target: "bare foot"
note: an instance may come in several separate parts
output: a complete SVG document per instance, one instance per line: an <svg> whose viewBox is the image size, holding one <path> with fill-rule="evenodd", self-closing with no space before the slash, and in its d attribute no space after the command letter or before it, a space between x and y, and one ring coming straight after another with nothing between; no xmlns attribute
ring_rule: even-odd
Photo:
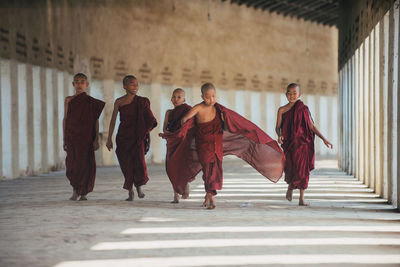
<svg viewBox="0 0 400 267"><path fill-rule="evenodd" d="M183 200L184 199L187 199L189 196L190 191L190 187L189 184L186 184L184 192L182 195Z"/></svg>
<svg viewBox="0 0 400 267"><path fill-rule="evenodd" d="M128 198L124 200L129 201L133 201L134 197L134 195L133 190L129 190Z"/></svg>
<svg viewBox="0 0 400 267"><path fill-rule="evenodd" d="M80 199L78 200L81 201L86 201L87 199L85 195L81 195Z"/></svg>
<svg viewBox="0 0 400 267"><path fill-rule="evenodd" d="M145 195L142 190L141 187L142 186L140 186L136 187L136 188L138 195L139 198L144 198L145 196Z"/></svg>
<svg viewBox="0 0 400 267"><path fill-rule="evenodd" d="M293 190L288 188L286 194L286 198L288 201L292 201L293 191Z"/></svg>
<svg viewBox="0 0 400 267"><path fill-rule="evenodd" d="M210 204L210 200L208 196L208 193L206 193L204 203L203 201L202 207L208 207Z"/></svg>
<svg viewBox="0 0 400 267"><path fill-rule="evenodd" d="M211 193L207 193L209 194L209 198L210 202L208 206L207 205L207 209L214 209L216 206L214 197Z"/></svg>
<svg viewBox="0 0 400 267"><path fill-rule="evenodd" d="M309 206L309 204L304 202L305 201L299 201L299 206Z"/></svg>
<svg viewBox="0 0 400 267"><path fill-rule="evenodd" d="M175 192L174 193L174 200L170 203L176 204L174 203L179 203L179 194Z"/></svg>
<svg viewBox="0 0 400 267"><path fill-rule="evenodd" d="M78 197L78 195L74 189L73 192L73 193L69 200L76 201Z"/></svg>

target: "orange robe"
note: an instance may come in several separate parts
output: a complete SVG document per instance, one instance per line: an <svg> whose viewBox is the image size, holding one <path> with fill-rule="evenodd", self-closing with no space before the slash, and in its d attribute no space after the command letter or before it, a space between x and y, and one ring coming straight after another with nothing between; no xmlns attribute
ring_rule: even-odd
<svg viewBox="0 0 400 267"><path fill-rule="evenodd" d="M315 135L312 129L310 121L310 113L308 108L301 100L297 100L294 106L288 111L282 114L282 122L281 126L283 138L284 138L282 146L286 157L285 168L285 181L289 184L291 189L307 189L308 185L310 171L314 169L314 141Z"/></svg>
<svg viewBox="0 0 400 267"><path fill-rule="evenodd" d="M68 112L66 117L64 142L67 148L66 165L66 175L69 180L71 185L77 193L79 195L85 195L88 193L93 191L96 173L96 165L93 145L96 135L96 123L103 109L105 104L104 102L87 95L86 93L80 93L71 100L68 104Z"/></svg>
<svg viewBox="0 0 400 267"><path fill-rule="evenodd" d="M147 168L145 160L145 154L149 150L150 142L149 132L157 126L157 122L150 108L150 103L147 98L136 95L130 104L119 107L120 117L120 123L116 139L116 153L125 181L123 187L124 189L131 190L133 186L137 187L146 184L148 180Z"/></svg>

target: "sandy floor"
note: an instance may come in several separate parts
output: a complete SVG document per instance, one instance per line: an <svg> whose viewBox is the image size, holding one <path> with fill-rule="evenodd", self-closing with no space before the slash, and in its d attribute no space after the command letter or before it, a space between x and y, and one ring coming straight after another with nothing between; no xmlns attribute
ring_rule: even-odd
<svg viewBox="0 0 400 267"><path fill-rule="evenodd" d="M149 165L150 182L144 188L146 198L129 202L123 201L128 195L122 188L123 178L119 168L99 168L94 192L88 195L89 202L69 201L71 189L63 172L0 182L0 266L206 266L289 265L293 264L335 266L371 266L384 265L400 266L400 214L358 181L335 168L336 164L332 161L317 162L317 170L313 171L306 197L311 207L297 207L298 191L291 203L284 199L286 186L283 180L274 185L241 161L228 160L224 164L224 189L217 195L217 209L209 211L201 208L204 192L201 176L191 184L191 198L175 205L169 203L172 199L172 190L163 165Z"/></svg>

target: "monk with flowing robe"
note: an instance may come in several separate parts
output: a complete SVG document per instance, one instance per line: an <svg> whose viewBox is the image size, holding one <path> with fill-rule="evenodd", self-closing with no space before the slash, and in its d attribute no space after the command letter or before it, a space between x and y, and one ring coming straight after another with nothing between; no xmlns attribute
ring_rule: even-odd
<svg viewBox="0 0 400 267"><path fill-rule="evenodd" d="M176 88L173 92L171 99L172 105L173 103L175 109L167 110L165 115L163 129L163 133L160 133L159 136L164 138L164 134L174 133L176 131L181 127L181 121L183 117L191 108L191 106L185 103L185 91L180 88ZM170 143L167 138L167 148L166 163L166 167L168 164L168 159L170 156ZM184 199L188 198L189 194L189 185L188 183L183 194L182 193L182 198ZM179 203L179 195L174 189L174 197L172 203Z"/></svg>
<svg viewBox="0 0 400 267"><path fill-rule="evenodd" d="M150 131L157 126L157 122L150 108L150 103L148 98L142 97L136 94L140 88L137 80L133 75L129 75L123 78L123 88L126 90L126 94L115 101L109 128L109 135L106 145L109 151L113 148L112 137L118 112L120 113L120 123L116 139L116 153L123 174L125 178L123 188L129 191L127 201L133 201L134 197L133 188L133 184L136 188L139 198L143 198L145 196L140 187L149 181L145 159L145 155L148 151L150 146Z"/></svg>
<svg viewBox="0 0 400 267"><path fill-rule="evenodd" d="M86 195L93 191L96 173L96 164L94 151L99 148L99 143L98 139L99 127L98 119L106 103L87 95L85 91L89 84L86 74L79 73L74 76L73 84L75 91L74 96L68 96L65 100L63 126L64 140L63 147L67 154L66 159L66 175L73 189L73 193L70 200L76 200L80 196L79 200L87 200Z"/></svg>
<svg viewBox="0 0 400 267"><path fill-rule="evenodd" d="M299 206L309 206L304 200L304 193L308 186L309 177L310 171L314 169L314 140L315 134L320 137L328 148L333 148L332 144L321 134L313 122L308 107L299 99L300 95L300 87L294 83L288 84L286 95L289 103L279 108L277 117L276 132L278 135L278 141L282 146L286 157L285 168L285 180L288 186L286 197L291 202L294 189L300 189Z"/></svg>
<svg viewBox="0 0 400 267"><path fill-rule="evenodd" d="M206 195L203 205L208 209L212 209L216 206L214 197L218 190L222 190L223 178L222 160L224 155L235 155L245 161L267 178L273 182L277 182L282 175L284 164L284 155L278 144L264 132L254 124L233 111L217 103L215 87L210 83L206 83L201 88L203 102L193 107L182 120L182 127L174 133L164 135L170 145L170 151L167 166L167 171L175 191L182 195L187 184L192 181L202 169Z"/></svg>

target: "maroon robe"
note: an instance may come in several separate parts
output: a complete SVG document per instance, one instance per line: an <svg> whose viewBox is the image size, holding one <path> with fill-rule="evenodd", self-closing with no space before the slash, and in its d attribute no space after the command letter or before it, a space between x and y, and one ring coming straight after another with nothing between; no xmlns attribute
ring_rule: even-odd
<svg viewBox="0 0 400 267"><path fill-rule="evenodd" d="M120 123L116 139L116 153L123 174L125 178L123 189L131 190L133 186L137 187L146 184L148 181L147 166L146 168L145 155L149 149L150 139L149 134L151 130L157 126L157 122L150 108L150 103L147 98L136 95L130 104L124 105L119 107L120 117Z"/></svg>
<svg viewBox="0 0 400 267"><path fill-rule="evenodd" d="M66 150L67 154L66 159L66 175L69 180L71 185L77 193L79 195L85 195L88 193L93 191L96 173L96 164L93 143L96 137L96 123L106 103L87 95L86 93L80 93L69 101L68 106L68 110L65 122L65 131L64 142L66 146Z"/></svg>
<svg viewBox="0 0 400 267"><path fill-rule="evenodd" d="M283 139L282 147L284 151L286 159L285 166L285 181L289 184L291 189L307 189L308 185L310 171L314 169L314 139L315 135L310 122L310 113L308 108L301 100L297 100L293 107L288 111L282 114L282 121L281 128Z"/></svg>
<svg viewBox="0 0 400 267"><path fill-rule="evenodd" d="M215 117L213 120L205 123L197 123L197 128L195 134L195 139L196 149L200 163L202 167L204 184L206 192L216 195L216 190L222 190L223 172L222 166L223 154L223 126L219 109L217 108Z"/></svg>
<svg viewBox="0 0 400 267"><path fill-rule="evenodd" d="M224 119L224 123L222 139L223 145L223 155L234 155L244 160L264 176L273 182L277 182L282 175L284 164L284 156L282 151L278 144L257 126L233 111L217 103L215 106L217 110L217 114L221 114ZM217 144L215 150L197 152L195 141L195 135L198 135L197 130L199 125L196 126L195 119L191 118L178 131L172 134L165 134L165 138L169 141L171 151L167 166L167 172L173 185L175 191L182 194L187 183L193 180L202 168L201 162L199 157L202 157L202 153L214 153L215 157L222 162L222 158ZM210 124L218 124L215 120L220 120L218 115ZM221 187L222 185L222 166L210 166L220 168L221 172ZM211 172L216 171L216 169L211 169Z"/></svg>
<svg viewBox="0 0 400 267"><path fill-rule="evenodd" d="M166 130L170 132L174 132L178 130L181 126L181 120L192 107L191 106L184 103L176 107L172 110L170 112L168 116L168 120L166 128Z"/></svg>

